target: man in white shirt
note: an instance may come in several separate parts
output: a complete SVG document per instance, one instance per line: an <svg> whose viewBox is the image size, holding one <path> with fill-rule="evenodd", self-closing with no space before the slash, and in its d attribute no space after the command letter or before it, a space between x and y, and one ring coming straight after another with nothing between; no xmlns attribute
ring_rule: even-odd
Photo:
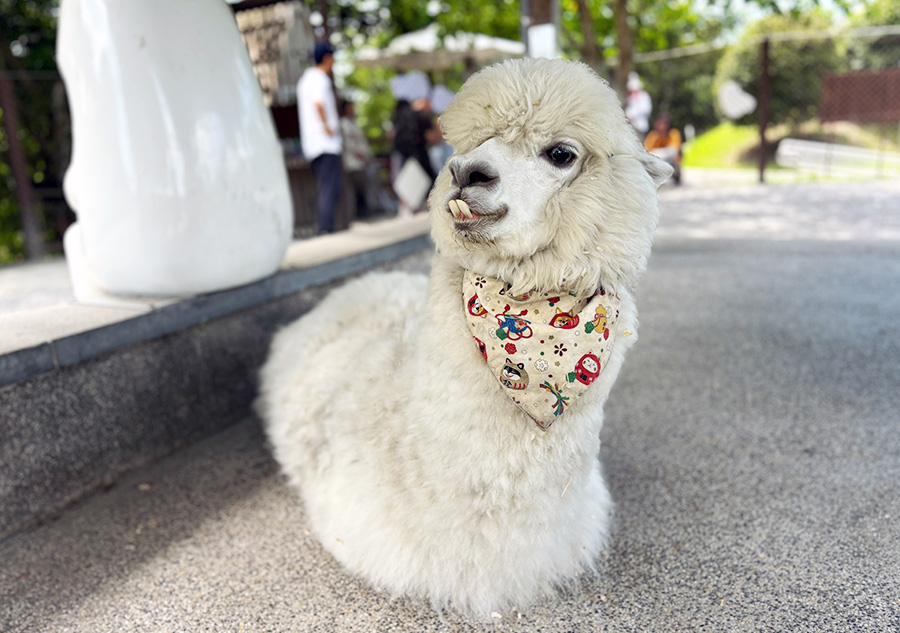
<svg viewBox="0 0 900 633"><path fill-rule="evenodd" d="M313 51L315 64L304 72L298 84L297 93L302 150L304 155L311 163L318 187L316 206L317 229L319 234L334 232L335 210L341 193L342 175L341 155L342 145L339 119L331 77L334 49L328 42L318 42Z"/></svg>
<svg viewBox="0 0 900 633"><path fill-rule="evenodd" d="M643 88L643 84L636 72L630 72L627 84L628 95L625 110L625 114L636 130L640 133L642 138L649 131L649 118L652 112L652 102L650 96Z"/></svg>

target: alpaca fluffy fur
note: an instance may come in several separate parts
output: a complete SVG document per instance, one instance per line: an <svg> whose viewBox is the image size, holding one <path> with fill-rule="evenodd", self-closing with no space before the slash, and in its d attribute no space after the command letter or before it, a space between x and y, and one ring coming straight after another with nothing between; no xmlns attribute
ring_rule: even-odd
<svg viewBox="0 0 900 633"><path fill-rule="evenodd" d="M520 152L538 154L557 137L574 139L584 151L571 177L540 209L540 221L517 233L515 206L499 224L506 232L491 239L468 240L456 230L447 203L459 191L447 167L441 173L429 198L436 251L430 278L398 273L368 275L335 291L306 316L277 333L262 373L259 406L273 451L290 483L299 490L314 535L348 570L389 591L480 614L528 604L591 566L608 537L611 502L598 462L602 408L638 327L632 291L646 264L658 215L656 189L669 169L645 152L627 123L613 91L585 65L557 60L517 60L490 67L472 77L440 119L446 137L461 159L492 138ZM515 291L617 289L621 303L617 337L610 359L597 380L546 433L512 402L482 359L465 321L461 279L465 268L511 282Z"/></svg>

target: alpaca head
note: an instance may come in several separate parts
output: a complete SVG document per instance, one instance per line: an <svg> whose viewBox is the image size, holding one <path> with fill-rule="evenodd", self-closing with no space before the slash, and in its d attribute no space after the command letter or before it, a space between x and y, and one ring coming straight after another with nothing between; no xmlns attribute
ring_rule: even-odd
<svg viewBox="0 0 900 633"><path fill-rule="evenodd" d="M645 151L625 117L615 92L586 65L562 60L528 59L505 62L485 69L470 78L441 117L441 126L454 154L442 170L428 199L433 221L432 235L439 252L465 267L509 282L514 293L564 289L587 293L599 286L632 288L645 267L658 217L656 190L670 175L671 168Z"/></svg>

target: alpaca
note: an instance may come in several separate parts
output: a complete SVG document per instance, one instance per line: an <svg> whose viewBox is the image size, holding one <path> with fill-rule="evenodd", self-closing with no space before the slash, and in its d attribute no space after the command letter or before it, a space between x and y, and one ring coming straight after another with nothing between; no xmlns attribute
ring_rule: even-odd
<svg viewBox="0 0 900 633"><path fill-rule="evenodd" d="M273 451L290 483L299 490L313 534L348 570L385 590L478 615L527 605L592 566L608 536L611 499L600 472L599 455L602 408L638 327L632 292L645 267L658 217L657 189L671 169L642 148L609 85L582 63L525 58L488 67L470 78L440 119L446 140L455 150L428 196L435 253L430 277L397 273L370 274L330 293L315 309L277 334L261 376L260 410Z"/></svg>

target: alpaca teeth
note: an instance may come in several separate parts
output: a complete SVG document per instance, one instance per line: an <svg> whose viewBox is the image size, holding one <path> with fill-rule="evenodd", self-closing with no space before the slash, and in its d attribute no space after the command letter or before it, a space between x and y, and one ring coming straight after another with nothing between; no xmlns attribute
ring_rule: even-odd
<svg viewBox="0 0 900 633"><path fill-rule="evenodd" d="M448 201L448 206L455 219L460 220L465 218L472 219L474 215L467 203L461 199L453 199Z"/></svg>

